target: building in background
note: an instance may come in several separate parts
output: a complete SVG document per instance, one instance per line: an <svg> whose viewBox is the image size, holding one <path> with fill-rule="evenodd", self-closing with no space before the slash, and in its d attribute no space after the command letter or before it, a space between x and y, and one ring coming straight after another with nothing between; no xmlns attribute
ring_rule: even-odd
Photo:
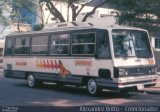
<svg viewBox="0 0 160 112"><path fill-rule="evenodd" d="M21 8L19 12L20 12L20 18L23 18L19 20L21 20L20 23L23 23L31 25L32 29L36 23L36 17L37 19L36 12L29 10L25 8Z"/></svg>
<svg viewBox="0 0 160 112"><path fill-rule="evenodd" d="M9 34L19 32L17 28L17 24L19 23L13 23L13 24L6 26L0 26L0 30L1 34L0 35L0 39L5 39L5 36ZM20 23L19 26L20 31L23 32L27 32L32 30L32 28L30 24Z"/></svg>
<svg viewBox="0 0 160 112"><path fill-rule="evenodd" d="M18 32L31 31L36 21L36 14L28 9L24 8L22 8L18 9L18 14L16 14L20 16L15 16L14 18L14 15L15 11L14 13L15 7L13 6L14 7L4 6L7 7L2 9L2 14L6 19L5 23L0 24L0 38L5 38L5 36L9 34L14 32ZM10 15L11 16L13 17L14 21L10 19ZM13 12L13 14L13 15L12 14Z"/></svg>

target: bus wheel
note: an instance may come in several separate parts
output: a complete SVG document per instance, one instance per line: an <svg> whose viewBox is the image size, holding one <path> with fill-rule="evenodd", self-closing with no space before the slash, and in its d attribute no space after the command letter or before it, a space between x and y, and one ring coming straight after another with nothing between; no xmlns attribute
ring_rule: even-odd
<svg viewBox="0 0 160 112"><path fill-rule="evenodd" d="M33 88L34 87L36 86L36 81L33 75L31 74L29 74L27 78L27 82L28 86Z"/></svg>
<svg viewBox="0 0 160 112"><path fill-rule="evenodd" d="M93 79L89 79L87 83L87 90L90 95L97 95L101 90L98 86L95 80Z"/></svg>

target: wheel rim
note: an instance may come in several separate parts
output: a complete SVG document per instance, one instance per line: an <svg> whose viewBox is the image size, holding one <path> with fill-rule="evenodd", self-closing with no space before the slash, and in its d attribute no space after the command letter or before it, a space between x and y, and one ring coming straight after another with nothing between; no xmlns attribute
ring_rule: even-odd
<svg viewBox="0 0 160 112"><path fill-rule="evenodd" d="M28 78L28 85L31 87L35 86L34 85L34 81L35 83L33 75L29 75Z"/></svg>
<svg viewBox="0 0 160 112"><path fill-rule="evenodd" d="M95 81L96 80L90 79L88 82L88 90L90 94L95 94L97 90L97 85Z"/></svg>

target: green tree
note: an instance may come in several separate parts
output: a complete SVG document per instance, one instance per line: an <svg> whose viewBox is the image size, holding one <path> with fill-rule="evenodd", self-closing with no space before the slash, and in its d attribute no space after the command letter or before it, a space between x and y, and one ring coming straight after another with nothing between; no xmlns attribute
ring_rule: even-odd
<svg viewBox="0 0 160 112"><path fill-rule="evenodd" d="M42 12L41 15L42 16L43 16L43 8L42 10L43 5L46 5L52 15L57 19L58 19L59 22L66 22L66 20L65 20L63 15L61 13L56 7L56 6L53 2L53 1L59 3L65 2L67 3L69 8L71 8L72 12L72 21L75 21L77 17L82 10L88 3L89 2L80 5L82 6L79 9L78 6L76 4L77 2L78 4L80 0L8 0L11 2L8 2L9 6L13 7L14 14L13 12L12 17L13 20L13 17L17 17L18 15L18 13L19 9L23 7L24 8L28 9L30 11L34 12L34 8L35 9L39 8L41 11ZM94 13L97 8L105 4L106 2L107 4L107 0L99 0L99 4L96 4L96 6L94 6L92 11L86 14L83 20L81 21L86 21L88 17ZM7 0L1 0L4 2ZM42 22L43 24L44 20L42 19ZM38 14L37 16L39 16ZM41 18L44 18L42 17L41 17Z"/></svg>
<svg viewBox="0 0 160 112"><path fill-rule="evenodd" d="M11 14L8 18L8 20L3 18L3 20L7 20L9 22L10 20L10 23L14 22L21 23L19 22L24 21L28 18L27 17L23 18L21 16L19 12L19 11L21 8L25 8L29 11L30 11L35 14L35 15L41 19L42 23L42 25L35 25L37 26L35 27L39 29L40 27L41 26L43 27L45 23L44 20L44 13L43 6L46 5L51 14L54 18L55 19L59 22L66 22L65 18L61 13L56 7L57 6L55 5L59 3L64 3L64 2L68 4L68 9L71 8L72 12L72 21L75 21L77 17L82 10L89 2L85 2L78 7L77 3L78 3L82 0L1 0L0 5L1 6L4 8L4 6L8 6L12 8L12 11L10 11L10 15ZM87 19L90 15L94 14L95 10L106 3L107 3L107 0L99 0L99 4L97 4L93 7L92 11L91 11L87 13L86 14L82 20L83 22L87 20ZM36 13L37 8L40 12L40 15ZM89 0L87 1L91 1L93 0ZM3 15L1 18L4 17ZM1 12L0 15L2 15ZM52 2L57 2L55 3ZM7 5L4 5L5 4Z"/></svg>
<svg viewBox="0 0 160 112"><path fill-rule="evenodd" d="M94 6L93 7L92 11L91 11L87 13L86 14L82 20L82 21L86 21L88 17L94 13L96 9L107 3L110 8L114 9L116 10L112 12L116 15L117 21L117 23L121 25L127 25L131 26L144 28L148 30L152 33L156 32L160 32L159 30L160 28L160 0L99 0L99 3ZM22 7L27 9L37 15L37 17L41 18L42 24L43 25L38 25L38 30L41 26L43 27L45 23L44 20L44 15L43 6L46 5L52 16L59 22L66 22L65 18L61 13L56 7L56 4L60 3L65 2L68 4L68 8L71 8L72 12L72 21L75 21L77 17L84 7L88 5L91 2L87 3L84 3L79 6L77 4L81 0L1 0L0 3L0 22L2 22L5 24L9 24L7 23L19 21L27 19L28 18L21 18L19 11ZM6 6L14 7L13 8L9 17L2 16L2 9L8 10ZM40 15L36 13L35 9L39 9L40 13ZM53 2L53 1L57 3L53 3ZM7 22L4 21L7 20Z"/></svg>
<svg viewBox="0 0 160 112"><path fill-rule="evenodd" d="M110 0L108 3L111 5L109 6L113 8L116 10L112 13L116 14L117 19L117 23L121 25L127 25L131 26L144 28L150 31L151 34L152 32L152 35L157 34L154 32L160 32L160 0Z"/></svg>
<svg viewBox="0 0 160 112"><path fill-rule="evenodd" d="M30 11L30 12L35 14L37 17L41 18L42 24L43 25L37 25L39 26L43 26L44 23L43 12L42 8L44 4L39 4L38 0L1 0L0 3L0 23L3 23L4 25L4 27L3 31L5 29L5 25L7 28L7 26L12 24L14 23L18 23L17 28L20 32L20 29L19 24L24 22L24 24L27 20L32 18L28 16L29 17L22 17L20 11L23 9ZM39 8L41 13L41 15L39 15L36 13L36 9ZM7 15L5 14L8 13Z"/></svg>

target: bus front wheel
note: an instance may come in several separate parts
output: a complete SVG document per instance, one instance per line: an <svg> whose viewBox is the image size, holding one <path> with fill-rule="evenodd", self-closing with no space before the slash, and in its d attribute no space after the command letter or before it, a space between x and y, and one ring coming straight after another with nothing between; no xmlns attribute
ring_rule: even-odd
<svg viewBox="0 0 160 112"><path fill-rule="evenodd" d="M87 83L87 90L90 95L99 95L97 94L101 92L101 90L98 86L95 80L93 79L89 79Z"/></svg>

